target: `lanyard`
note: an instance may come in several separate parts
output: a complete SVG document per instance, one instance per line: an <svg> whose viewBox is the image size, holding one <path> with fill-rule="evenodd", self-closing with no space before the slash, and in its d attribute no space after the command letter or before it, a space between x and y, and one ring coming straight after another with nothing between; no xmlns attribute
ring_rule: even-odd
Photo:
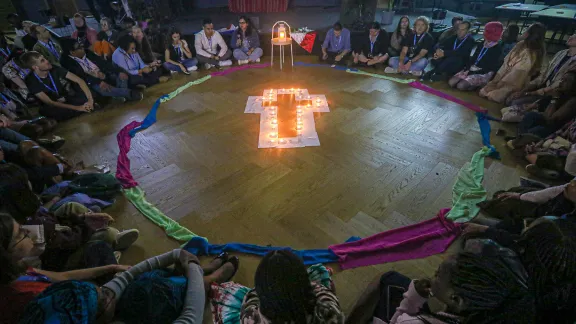
<svg viewBox="0 0 576 324"><path fill-rule="evenodd" d="M467 34L465 38L460 42L461 43L457 45L458 39L458 37L456 37L453 47L453 50L455 50L459 49L462 45L467 39L469 36L469 34Z"/></svg>
<svg viewBox="0 0 576 324"><path fill-rule="evenodd" d="M6 107L6 106L9 102L10 101L4 94L0 93L0 95L2 99L3 102L0 102L0 106L5 107Z"/></svg>
<svg viewBox="0 0 576 324"><path fill-rule="evenodd" d="M424 34L420 35L418 41L417 40L417 36L415 32L413 39L413 47L416 47L417 44L421 42L424 37Z"/></svg>
<svg viewBox="0 0 576 324"><path fill-rule="evenodd" d="M342 37L342 35L340 35L337 39L338 41L336 45L336 49L338 50L340 49L340 45ZM372 52L373 45L371 41L371 50Z"/></svg>
<svg viewBox="0 0 576 324"><path fill-rule="evenodd" d="M52 88L44 83L40 77L35 73L34 74L34 75L37 79L44 87L50 91L56 93L59 97L59 93L55 83L52 76L50 72L48 74L49 77L53 88Z"/></svg>
<svg viewBox="0 0 576 324"><path fill-rule="evenodd" d="M210 53L212 50L212 38L213 36L209 38L206 36L209 46Z"/></svg>
<svg viewBox="0 0 576 324"><path fill-rule="evenodd" d="M0 48L0 51L5 58L8 58L10 56L11 52L9 48L7 46L4 50L4 48Z"/></svg>
<svg viewBox="0 0 576 324"><path fill-rule="evenodd" d="M75 60L89 71L95 71L96 69L94 68L95 66L86 56L82 59L74 58Z"/></svg>
<svg viewBox="0 0 576 324"><path fill-rule="evenodd" d="M175 45L177 46L174 46L174 48L176 51L178 55L178 58L181 59L183 57L182 52L182 51L179 45Z"/></svg>
<svg viewBox="0 0 576 324"><path fill-rule="evenodd" d="M476 65L476 67L488 51L492 46L494 43L493 44L492 42L488 44L488 47L484 46L483 47L480 51L478 56L476 60L474 65Z"/></svg>
<svg viewBox="0 0 576 324"><path fill-rule="evenodd" d="M45 43L41 41L38 41L51 52L55 56L58 61L60 57L60 54L56 49L52 41L50 40L49 39L48 43Z"/></svg>
<svg viewBox="0 0 576 324"><path fill-rule="evenodd" d="M27 75L29 73L25 73L25 70L21 68L13 61L12 59L11 64L15 70L17 70L18 73L23 80ZM27 71L29 72L30 71L26 69L26 71Z"/></svg>
<svg viewBox="0 0 576 324"><path fill-rule="evenodd" d="M373 52L374 47L376 40L377 42L378 35L377 35L374 40L373 42L371 37L369 37L370 43L370 54L374 53ZM342 37L341 35L340 37Z"/></svg>

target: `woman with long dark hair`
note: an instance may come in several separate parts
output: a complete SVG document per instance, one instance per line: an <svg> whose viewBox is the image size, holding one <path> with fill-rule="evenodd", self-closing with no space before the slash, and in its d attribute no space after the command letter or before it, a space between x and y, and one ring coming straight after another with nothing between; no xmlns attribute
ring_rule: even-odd
<svg viewBox="0 0 576 324"><path fill-rule="evenodd" d="M137 41L131 35L126 35L118 40L118 47L112 56L112 61L117 65L125 70L130 76L129 82L130 86L143 86L147 87L158 83L167 81L168 77L162 76L162 71L159 69L157 64L149 65L144 62L139 54L136 50L136 45Z"/></svg>
<svg viewBox="0 0 576 324"><path fill-rule="evenodd" d="M338 300L334 292L334 287L330 277L332 271L321 265L315 265L307 269L301 259L289 250L277 250L269 252L263 259L258 267L255 276L255 288L251 289L232 282L212 286L212 307L214 323L220 324L227 323L259 324L270 323L287 323L310 324L330 323L339 324L344 322L344 317Z"/></svg>
<svg viewBox="0 0 576 324"><path fill-rule="evenodd" d="M81 13L76 13L73 18L75 27L76 29L73 33L71 37L76 40L80 43L86 48L92 48L92 45L97 42L97 31L87 25L85 17Z"/></svg>
<svg viewBox="0 0 576 324"><path fill-rule="evenodd" d="M503 34L501 43L503 50L502 54L499 61L503 61L504 59L516 45L518 43L518 39L520 32L520 26L513 24L506 27Z"/></svg>
<svg viewBox="0 0 576 324"><path fill-rule="evenodd" d="M164 67L169 70L176 72L180 71L186 74L190 74L189 71L196 71L198 61L192 57L192 53L186 40L182 39L180 31L174 28L172 28L169 33L167 45L165 51L165 60Z"/></svg>
<svg viewBox="0 0 576 324"><path fill-rule="evenodd" d="M263 52L260 46L258 31L253 25L251 20L245 16L241 16L239 19L239 27L234 32L231 39L230 44L235 59L238 60L238 64L241 65L251 63L259 62Z"/></svg>
<svg viewBox="0 0 576 324"><path fill-rule="evenodd" d="M402 44L405 38L411 37L413 31L410 27L410 20L408 16L402 16L399 21L396 30L392 33L390 41L390 45L388 49L388 54L392 57L399 56L402 49Z"/></svg>
<svg viewBox="0 0 576 324"><path fill-rule="evenodd" d="M531 78L538 73L546 52L544 40L545 40L546 28L542 23L533 23L522 36L520 41L506 57L503 64L495 76L493 80L480 90L480 96L499 103L505 103L509 95L522 89L527 85Z"/></svg>

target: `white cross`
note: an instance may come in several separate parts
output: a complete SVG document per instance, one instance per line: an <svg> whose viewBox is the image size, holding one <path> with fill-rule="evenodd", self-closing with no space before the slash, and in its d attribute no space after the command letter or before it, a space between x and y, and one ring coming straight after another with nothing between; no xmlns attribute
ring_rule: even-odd
<svg viewBox="0 0 576 324"><path fill-rule="evenodd" d="M325 95L310 95L307 89L292 89L274 89L264 90L263 96L250 96L247 101L245 113L256 113L261 114L260 121L259 148L292 148L310 146L320 146L320 142L315 127L314 112L330 112L327 100ZM278 137L278 126L280 121L278 119L278 95L286 94L293 95L295 100L295 106L288 109L295 109L297 113L297 120L294 128L297 134L297 137L281 138Z"/></svg>

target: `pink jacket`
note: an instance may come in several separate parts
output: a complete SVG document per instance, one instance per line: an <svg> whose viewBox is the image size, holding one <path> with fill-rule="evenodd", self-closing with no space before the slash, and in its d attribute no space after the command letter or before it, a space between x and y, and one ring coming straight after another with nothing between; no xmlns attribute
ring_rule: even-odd
<svg viewBox="0 0 576 324"><path fill-rule="evenodd" d="M97 40L97 36L98 32L94 29L90 27L87 27L86 32L86 34L87 38L91 45L95 45L94 44ZM75 30L70 38L77 39L78 35L78 30Z"/></svg>

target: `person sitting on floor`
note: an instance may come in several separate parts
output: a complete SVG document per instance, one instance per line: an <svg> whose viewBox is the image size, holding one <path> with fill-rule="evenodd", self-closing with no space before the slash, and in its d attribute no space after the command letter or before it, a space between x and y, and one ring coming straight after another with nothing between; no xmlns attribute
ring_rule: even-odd
<svg viewBox="0 0 576 324"><path fill-rule="evenodd" d="M475 90L485 86L492 78L501 65L500 58L502 51L502 47L499 41L503 31L503 25L499 22L494 21L486 24L484 31L484 41L482 45L477 45L472 56L468 60L466 67L455 75L449 80L449 84L452 88L456 88L460 90L467 91Z"/></svg>
<svg viewBox="0 0 576 324"><path fill-rule="evenodd" d="M574 279L576 272L576 224L573 219L566 219L554 216L546 216L535 219L530 219L517 224L504 222L489 227L468 222L463 232L465 238L481 237L490 239L505 247L509 247L517 252L529 275L536 298L537 312L537 323L573 323L576 319L576 286Z"/></svg>
<svg viewBox="0 0 576 324"><path fill-rule="evenodd" d="M214 323L249 323L253 324L276 323L295 323L310 324L323 323L344 324L344 316L334 290L331 274L331 270L319 264L306 269L305 265L299 257L290 251L286 250L276 250L266 254L257 268L254 280L255 288L251 289L233 282L212 285L211 300Z"/></svg>
<svg viewBox="0 0 576 324"><path fill-rule="evenodd" d="M363 64L376 67L379 64L383 64L388 60L389 56L387 51L389 46L389 39L388 34L385 29L381 29L381 25L377 22L372 22L369 27L369 33L368 37L364 36L359 49L353 51L352 55L354 64Z"/></svg>
<svg viewBox="0 0 576 324"><path fill-rule="evenodd" d="M424 80L440 81L446 80L451 77L465 67L470 58L470 54L475 45L475 41L469 32L471 26L470 22L465 21L457 25L457 34L447 38L439 43L439 47L434 54L432 62L434 68L421 77Z"/></svg>
<svg viewBox="0 0 576 324"><path fill-rule="evenodd" d="M416 324L433 323L437 324L488 323L512 324L535 323L536 312L535 299L528 287L528 276L518 257L509 249L499 247L494 244L486 244L480 252L461 252L445 259L439 266L433 279L413 280L397 272L391 271L384 274L371 283L351 311L346 322L350 324L377 323L399 324L404 323Z"/></svg>
<svg viewBox="0 0 576 324"><path fill-rule="evenodd" d="M98 241L103 241L110 245L115 251L122 251L127 249L139 238L139 232L135 229L120 231L108 225L115 220L107 213L94 212L80 203L74 202L58 203L63 197L55 196L43 204L40 199L31 189L27 173L23 168L11 163L0 164L0 187L2 210L9 213L19 224L36 226L46 239L43 254L39 257L43 270L58 271L73 270L79 268L77 261L79 255L89 242Z"/></svg>
<svg viewBox="0 0 576 324"><path fill-rule="evenodd" d="M127 14L122 3L118 1L111 1L110 4L113 14L111 18L113 21L115 27L124 31L128 34L130 29L135 25L135 21L131 17L127 16ZM121 37L126 34L118 36Z"/></svg>
<svg viewBox="0 0 576 324"><path fill-rule="evenodd" d="M521 90L511 94L508 98L507 103L509 105L519 105L532 103L555 92L559 86L562 79L565 73L576 70L576 34L571 35L566 42L568 49L562 50L557 53L548 64L546 68L541 71L538 77L528 83L528 85Z"/></svg>
<svg viewBox="0 0 576 324"><path fill-rule="evenodd" d="M59 66L53 66L42 54L32 51L24 54L21 59L24 65L33 71L26 78L25 82L31 94L37 97L42 102L39 112L41 115L61 121L82 115L82 114L91 112L96 108L94 102L92 94L87 84L81 78ZM68 81L73 83L76 87L66 87Z"/></svg>
<svg viewBox="0 0 576 324"><path fill-rule="evenodd" d="M43 26L39 25L31 26L31 32L36 36L38 40L36 44L33 48L33 51L40 53L49 63L56 66L60 66L59 60L62 54L62 50L59 44L52 40L52 36L49 30Z"/></svg>
<svg viewBox="0 0 576 324"><path fill-rule="evenodd" d="M402 45L405 39L412 37L412 30L410 27L410 20L408 16L402 16L399 21L396 30L392 34L390 40L390 45L388 48L388 52L391 57L395 57L399 56L402 50Z"/></svg>
<svg viewBox="0 0 576 324"><path fill-rule="evenodd" d="M427 17L421 16L416 19L414 26L413 36L405 38L402 46L402 50L399 57L394 57L390 58L389 65L385 70L386 73L409 73L415 76L421 76L428 63L427 54L432 51L434 44L434 38L428 33L429 25L429 21Z"/></svg>
<svg viewBox="0 0 576 324"><path fill-rule="evenodd" d="M9 44L5 35L1 30L0 32L0 66L2 66L11 59L11 55L15 48L13 45Z"/></svg>
<svg viewBox="0 0 576 324"><path fill-rule="evenodd" d="M97 40L97 31L87 25L86 18L80 13L76 13L73 19L76 30L72 34L71 38L82 44L86 48L94 48L92 47Z"/></svg>
<svg viewBox="0 0 576 324"><path fill-rule="evenodd" d="M115 99L123 102L133 100L140 100L144 97L141 92L134 90L128 88L129 75L121 69L111 63L104 60L89 50L85 50L82 44L72 39L66 39L62 41L63 52L63 56L61 60L62 67L66 68L70 72L85 80L89 87L101 96L106 97L114 97Z"/></svg>
<svg viewBox="0 0 576 324"><path fill-rule="evenodd" d="M238 61L238 65L261 62L259 61L263 54L263 51L260 46L258 31L247 16L241 16L239 19L239 28L236 29L233 34L230 41L230 47L233 51L234 58Z"/></svg>
<svg viewBox="0 0 576 324"><path fill-rule="evenodd" d="M164 67L169 70L176 72L180 71L186 74L190 74L190 71L196 71L198 62L195 58L192 57L192 53L186 40L182 39L180 31L174 28L172 28L169 33L169 39L171 39L165 50L165 60Z"/></svg>
<svg viewBox="0 0 576 324"><path fill-rule="evenodd" d="M500 58L500 62L503 62L505 58L511 51L515 47L519 40L518 40L520 33L520 29L518 25L513 24L507 26L503 33L502 38L501 44L503 49L502 54Z"/></svg>
<svg viewBox="0 0 576 324"><path fill-rule="evenodd" d="M506 57L503 64L496 74L493 80L480 90L480 96L499 103L505 103L511 94L516 92L526 87L532 77L538 72L545 54L545 46L544 42L546 31L546 27L540 23L533 23L522 36L522 39Z"/></svg>
<svg viewBox="0 0 576 324"><path fill-rule="evenodd" d="M452 27L448 29L441 33L439 37L438 42L439 44L443 42L449 38L456 36L458 33L459 25L464 22L464 18L461 16L454 16L451 21Z"/></svg>
<svg viewBox="0 0 576 324"><path fill-rule="evenodd" d="M116 31L113 27L113 23L111 19L109 18L102 18L100 22L100 28L101 28L100 32L104 32L106 36L105 37L106 41L114 46L116 46L118 39L118 31Z"/></svg>
<svg viewBox="0 0 576 324"><path fill-rule="evenodd" d="M342 27L341 22L336 22L331 29L327 32L326 37L322 45L322 52L320 56L320 61L325 61L330 64L346 64L346 58L351 51L350 32L348 29Z"/></svg>
<svg viewBox="0 0 576 324"><path fill-rule="evenodd" d="M30 70L24 67L19 58L24 54L24 50L15 50L12 54L12 59L7 62L2 68L2 72L4 76L14 84L14 86L18 88L18 92L24 101L28 99L29 91L24 80L30 72Z"/></svg>
<svg viewBox="0 0 576 324"><path fill-rule="evenodd" d="M158 68L147 65L143 62L140 56L136 51L136 41L131 35L126 35L119 40L118 44L119 46L112 56L112 61L130 75L129 82L130 86L141 86L146 87L151 86L160 82L165 82L169 79L162 75L162 71Z"/></svg>
<svg viewBox="0 0 576 324"><path fill-rule="evenodd" d="M206 69L209 69L215 67L219 68L225 66L231 66L232 62L230 59L232 52L228 47L226 43L220 34L220 33L214 30L214 26L211 19L207 18L202 21L203 30L196 34L195 35L195 48L197 55L197 59L199 63L204 64Z"/></svg>
<svg viewBox="0 0 576 324"><path fill-rule="evenodd" d="M144 63L154 68L160 67L162 62L157 59L158 55L152 51L152 48L149 41L147 37L140 26L132 26L131 36L136 40L136 50L142 59Z"/></svg>
<svg viewBox="0 0 576 324"><path fill-rule="evenodd" d="M111 61L112 55L116 49L116 47L109 42L108 39L108 35L103 31L102 31L97 34L97 40L93 47L93 51L94 53L102 58L107 61Z"/></svg>
<svg viewBox="0 0 576 324"><path fill-rule="evenodd" d="M35 242L41 241L41 237L31 237L31 232L17 222L8 214L0 213L0 260L2 264L0 268L0 295L4 297L0 299L0 323L19 323L27 305L38 295L52 284L62 281L71 280L95 280L99 282L111 280L115 273L126 271L130 267L118 265L112 250L105 242L94 242L79 261L85 265L83 269L64 272L45 271L29 265L30 261L35 259L44 252Z"/></svg>
<svg viewBox="0 0 576 324"><path fill-rule="evenodd" d="M547 96L541 98L532 103L515 105L501 109L503 122L519 122L518 129L518 134L532 134L541 138L545 138L560 128L576 116L576 69L565 73L559 83L558 87L552 92L547 93Z"/></svg>
<svg viewBox="0 0 576 324"><path fill-rule="evenodd" d="M72 322L99 323L108 323L117 321L128 324L139 323L170 323L179 324L202 323L207 290L211 283L221 283L230 279L237 270L238 258L233 257L229 259L225 253L217 257L207 266L201 266L196 256L184 250L177 249L148 259L132 267L122 274L100 287L88 282L72 281L52 285L34 299L27 307L20 323L26 324L43 323L48 319L64 316ZM67 302L70 297L84 302L77 304ZM173 264L177 270L164 269ZM51 304L48 300L55 300Z"/></svg>

